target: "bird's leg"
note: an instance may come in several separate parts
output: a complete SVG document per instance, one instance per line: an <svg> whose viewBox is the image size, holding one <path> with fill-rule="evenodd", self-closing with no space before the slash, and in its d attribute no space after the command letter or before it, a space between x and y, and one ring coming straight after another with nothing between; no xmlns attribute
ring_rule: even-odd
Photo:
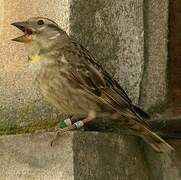
<svg viewBox="0 0 181 180"><path fill-rule="evenodd" d="M59 135L60 136L61 136L67 133L67 132L82 128L84 125L84 124L89 122L95 119L96 115L94 111L90 111L87 117L87 118L80 120L74 123L73 124L66 127L62 129L58 128L55 129L56 133L52 141L51 142L51 147L55 141Z"/></svg>
<svg viewBox="0 0 181 180"><path fill-rule="evenodd" d="M39 129L32 132L32 135L37 135L42 134L48 132L53 132L57 131L57 128L55 123L54 125L56 126L52 127L43 129ZM62 120L65 119L72 118L72 115L70 115L70 116L65 114L65 113L62 112L58 114L58 118Z"/></svg>

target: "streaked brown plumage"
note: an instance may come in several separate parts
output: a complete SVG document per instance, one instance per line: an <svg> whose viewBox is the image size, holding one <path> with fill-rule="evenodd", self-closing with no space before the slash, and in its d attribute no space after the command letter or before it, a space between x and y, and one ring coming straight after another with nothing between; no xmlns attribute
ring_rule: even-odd
<svg viewBox="0 0 181 180"><path fill-rule="evenodd" d="M30 62L32 73L39 88L42 93L52 105L53 105L61 112L71 115L79 115L86 117L90 111L94 111L97 117L101 116L106 113L110 114L110 119L112 114L119 113L119 122L130 129L135 134L141 137L157 151L160 152L168 152L174 149L157 135L151 131L148 124L142 117L147 115L143 111L133 105L130 99L118 83L98 64L96 62L93 56L82 46L73 41L56 23L46 18L36 17L24 22L12 23L18 28L25 32L25 36L14 39L17 41L25 42L29 57L33 60L34 55L38 55L39 57L37 61Z"/></svg>

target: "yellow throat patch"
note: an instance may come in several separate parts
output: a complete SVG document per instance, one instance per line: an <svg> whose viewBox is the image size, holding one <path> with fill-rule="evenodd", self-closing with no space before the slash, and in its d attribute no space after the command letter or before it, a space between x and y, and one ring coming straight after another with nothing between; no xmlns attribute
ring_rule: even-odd
<svg viewBox="0 0 181 180"><path fill-rule="evenodd" d="M41 59L39 58L41 58L39 54L35 54L31 56L30 57L31 62L32 61L37 61Z"/></svg>

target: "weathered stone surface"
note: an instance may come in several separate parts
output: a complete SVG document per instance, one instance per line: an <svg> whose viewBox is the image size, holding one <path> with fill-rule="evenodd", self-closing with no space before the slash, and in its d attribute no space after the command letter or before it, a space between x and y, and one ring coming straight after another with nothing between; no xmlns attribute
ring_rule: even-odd
<svg viewBox="0 0 181 180"><path fill-rule="evenodd" d="M79 180L136 180L134 179L143 180L147 180L149 179L147 167L143 158L143 154L139 148L139 144L134 137L128 137L126 136L122 137L110 133L108 134L99 133L75 132L60 138L54 143L53 147L50 146L50 142L53 134L46 134L39 136L22 135L0 136L0 142L1 146L0 151L0 175L1 179L25 180L40 179L46 180L52 179L70 180L74 179Z"/></svg>
<svg viewBox="0 0 181 180"><path fill-rule="evenodd" d="M121 136L109 133L105 134L101 133L87 133L76 133L74 136L74 174L75 180L111 180L136 180L134 179L143 180L149 180L149 173L146 162L144 159L144 153L141 152L139 141L137 141L137 138L129 136Z"/></svg>
<svg viewBox="0 0 181 180"><path fill-rule="evenodd" d="M146 0L144 3L144 20L145 42L145 55L144 53L145 65L143 79L140 90L141 90L140 100L140 104L146 109L161 104L165 101L167 92L167 63L168 49L167 44L168 38L167 40L168 32L168 0L159 1L155 0Z"/></svg>
<svg viewBox="0 0 181 180"><path fill-rule="evenodd" d="M0 9L0 26L1 28L3 24L4 10L4 0L0 0L0 6L1 4ZM2 27L0 30L0 37L2 32Z"/></svg>
<svg viewBox="0 0 181 180"><path fill-rule="evenodd" d="M167 91L167 75L168 45L167 41L168 41L167 35L168 37L168 9L169 1L167 0L162 1L152 0L146 0L144 3L144 15L145 49L144 55L145 63L143 78L140 89L141 90L140 97L140 103L145 109L149 109L153 111L165 111L163 105L166 99ZM181 179L181 173L180 166L181 162L180 158L180 143L174 145L174 140L171 141L171 145L175 148L175 152L171 156L165 155L159 155L155 153L152 149L147 146L146 145L145 154L149 167L151 175L150 178L156 180L170 180L172 179L177 180Z"/></svg>
<svg viewBox="0 0 181 180"><path fill-rule="evenodd" d="M44 134L44 136L34 137L27 135L19 135L1 136L0 139L1 146L0 149L0 179L5 180L5 179L10 180L31 180L35 179L38 180L44 179L43 180L74 180L73 173L73 161L72 140L73 136L72 135L68 137L63 138L59 141L52 147L50 145L50 141L52 140L52 136L47 135L49 134Z"/></svg>
<svg viewBox="0 0 181 180"><path fill-rule="evenodd" d="M166 86L167 36L167 23L168 15L167 8L168 4L167 0L158 2L153 0L145 1L145 51L146 63L143 62L143 0L94 0L90 1L80 0L59 0L47 1L23 0L12 1L8 0L4 1L0 0L0 25L4 24L0 31L0 71L1 75L0 80L0 133L10 132L16 128L16 132L27 131L35 126L42 127L50 125L56 121L51 109L41 98L32 87L32 82L26 68L27 64L23 45L17 44L9 40L16 36L15 29L10 27L9 24L17 20L26 19L31 16L46 16L58 22L65 30L69 30L69 24L71 35L90 49L98 60L120 83L126 90L135 103L137 102L140 95L139 85L143 74L143 63L145 73L142 83L141 97L140 102L147 109L165 100ZM50 148L49 144L51 137L47 135L40 138L32 137L30 139L29 135L5 136L0 136L0 177L5 179L56 179L99 180L103 179L112 180L129 179L127 180L137 179L142 180L152 179L159 180L180 179L180 173L179 164L175 164L174 158L163 155L159 156L148 147L143 151L139 141L132 137L109 134L91 133L82 132L80 133L71 133L69 137L65 136L58 140L54 146ZM178 152L176 159L180 157Z"/></svg>
<svg viewBox="0 0 181 180"><path fill-rule="evenodd" d="M170 144L175 148L175 152L169 155L165 154L160 154L156 153L148 146L146 146L145 150L146 154L145 159L147 161L149 168L150 175L150 179L157 180L172 180L172 179L176 180L180 180L181 178L181 143L179 139L178 141L172 142L174 141L169 141Z"/></svg>
<svg viewBox="0 0 181 180"><path fill-rule="evenodd" d="M10 25L13 22L27 19L28 17L37 16L44 16L53 19L61 25L65 29L68 31L69 23L69 5L68 0L51 0L53 1L45 0L41 0L37 2L36 0L20 0L14 1L8 0L4 1L0 0L0 26L1 24L0 33L0 77L0 133L6 133L22 131L28 131L36 127L42 127L47 126L47 124L51 125L55 121L56 117L52 112L51 108L43 101L41 97L34 88L31 79L29 72L28 74L27 66L28 64L26 55L23 44L12 42L11 39L17 36L21 33L15 28Z"/></svg>
<svg viewBox="0 0 181 180"><path fill-rule="evenodd" d="M68 0L56 1L39 1L39 4L36 0L25 1L20 0L16 1L4 1L3 11L5 9L3 17L3 29L0 37L1 39L0 62L1 66L0 103L0 133L8 133L15 132L30 131L36 127L44 127L48 125L51 126L56 120L56 115L52 113L52 109L42 99L33 86L30 75L27 70L27 65L26 56L23 45L10 41L10 39L15 37L19 31L9 25L11 23L18 20L26 19L31 16L46 16L58 22L64 29L68 31L70 26L71 35L73 35L93 52L97 58L97 60L107 68L108 72L112 73L115 77L126 90L135 102L138 102L139 92L139 86L142 74L143 56L143 25L142 0L118 1L119 0L111 1L107 0L103 1L95 0L92 2L86 1L73 1L69 2Z"/></svg>
<svg viewBox="0 0 181 180"><path fill-rule="evenodd" d="M90 1L80 0L72 0L70 6L70 34L76 38L80 42L88 48L96 58L97 62L101 63L120 83L133 100L137 103L139 96L139 87L140 81L142 77L143 55L143 34L144 36L143 27L143 0L110 0L94 0Z"/></svg>

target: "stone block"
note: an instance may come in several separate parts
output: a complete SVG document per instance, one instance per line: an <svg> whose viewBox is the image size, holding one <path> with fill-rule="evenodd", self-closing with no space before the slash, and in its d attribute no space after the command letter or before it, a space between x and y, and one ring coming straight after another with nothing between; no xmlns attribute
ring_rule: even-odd
<svg viewBox="0 0 181 180"><path fill-rule="evenodd" d="M140 82L142 78L144 60L143 59L144 40L143 19L143 1L141 0L96 0L89 1L81 0L72 0L70 6L70 34L74 37L81 43L89 49L96 58L97 62L98 62L111 74L118 80L120 84L126 91L134 102L136 103L138 102L140 89L139 88Z"/></svg>
<svg viewBox="0 0 181 180"><path fill-rule="evenodd" d="M149 146L145 146L145 150L146 154L145 155L145 159L149 168L150 175L150 179L155 180L180 180L181 178L181 144L180 140L169 140L168 142L175 148L175 152L174 152L171 154L159 154L154 152Z"/></svg>
<svg viewBox="0 0 181 180"><path fill-rule="evenodd" d="M53 135L47 133L43 135L20 135L0 136L0 142L1 146L0 151L0 175L1 179L26 180L40 179L47 180L51 179L54 180L97 180L133 180L137 179L142 180L149 180L148 170L144 160L144 156L139 147L139 141L136 141L134 137L121 136L109 133L108 134L92 132L94 133L86 132L76 132L74 133L70 133L56 140L52 148L50 145Z"/></svg>
<svg viewBox="0 0 181 180"><path fill-rule="evenodd" d="M138 102L139 94L139 85L141 80L143 63L143 25L142 0L118 1L112 1L106 0L102 1L96 0L90 2L81 0L75 1L62 0L44 1L26 0L11 1L6 0L1 7L3 14L1 22L3 26L0 38L1 38L0 62L1 66L0 103L0 133L14 133L31 131L36 128L41 128L51 126L58 120L54 110L43 100L41 96L34 87L30 74L27 69L27 58L23 45L11 41L12 38L16 37L19 31L9 25L14 21L26 19L33 16L46 16L56 21L66 30L80 42L87 47L95 56L98 62L102 64L120 83L123 86L134 102Z"/></svg>
<svg viewBox="0 0 181 180"><path fill-rule="evenodd" d="M161 106L166 100L167 88L167 71L168 49L168 0L159 1L155 0L146 0L144 3L144 23L145 41L144 39L145 44L144 61L145 61L143 78L140 89L141 94L140 95L140 103L146 110L154 106L158 106L157 112L159 111Z"/></svg>
<svg viewBox="0 0 181 180"><path fill-rule="evenodd" d="M0 46L0 75L1 73L0 82L0 134L5 133L17 133L22 131L26 132L38 127L46 127L48 123L48 125L52 125L56 120L56 116L50 106L44 101L39 93L35 89L29 72L27 67L28 63L26 53L24 49L24 45L19 43L12 42L11 39L18 36L21 32L14 28L10 25L12 22L24 20L30 17L35 16L44 16L53 19L62 26L65 30L69 30L69 0L51 0L53 1L46 0L42 0L38 1L34 0L20 0L14 1L8 0L4 1L0 0Z"/></svg>

